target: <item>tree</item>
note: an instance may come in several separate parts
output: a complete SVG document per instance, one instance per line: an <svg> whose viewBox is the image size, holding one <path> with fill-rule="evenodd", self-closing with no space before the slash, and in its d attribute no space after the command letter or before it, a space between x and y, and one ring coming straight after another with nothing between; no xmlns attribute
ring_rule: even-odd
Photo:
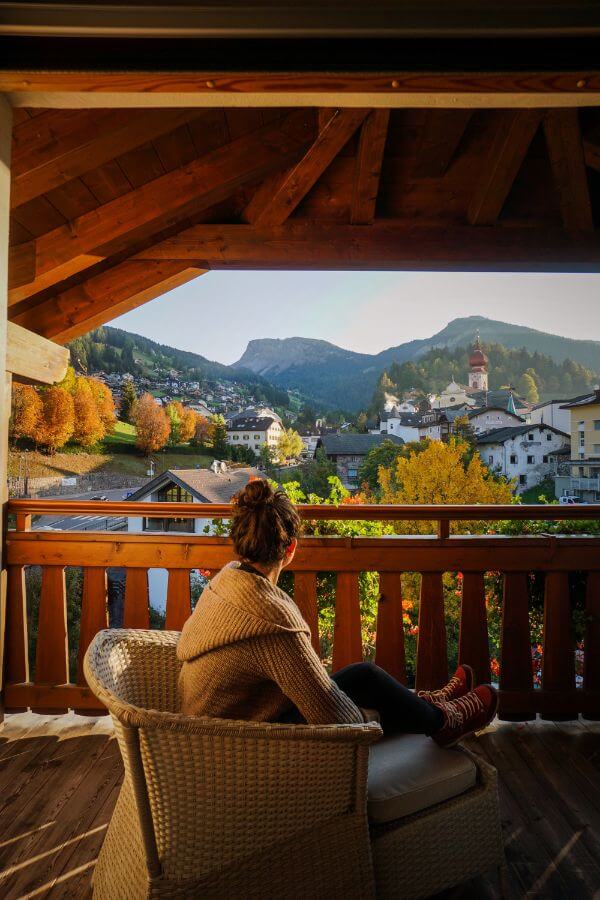
<svg viewBox="0 0 600 900"><path fill-rule="evenodd" d="M244 463L248 465L255 465L256 461L256 456L254 451L247 445L242 445L230 448L231 454L231 460L237 462Z"/></svg>
<svg viewBox="0 0 600 900"><path fill-rule="evenodd" d="M133 382L128 380L124 383L122 391L120 407L120 417L123 422L133 423L133 412L137 399L135 388Z"/></svg>
<svg viewBox="0 0 600 900"><path fill-rule="evenodd" d="M373 447L366 455L358 470L358 479L359 485L367 484L377 497L380 491L379 470L383 466L387 469L393 467L397 458L402 455L406 455L406 445L400 445L386 438L379 446Z"/></svg>
<svg viewBox="0 0 600 900"><path fill-rule="evenodd" d="M182 410L180 425L180 439L182 443L189 443L195 435L197 414L190 407L183 407Z"/></svg>
<svg viewBox="0 0 600 900"><path fill-rule="evenodd" d="M359 432L363 433L367 431L367 414L363 411L358 414L356 421L356 425Z"/></svg>
<svg viewBox="0 0 600 900"><path fill-rule="evenodd" d="M116 421L116 410L114 398L109 388L102 382L95 378L88 378L88 380L100 419L103 425L105 434L109 434L113 432Z"/></svg>
<svg viewBox="0 0 600 900"><path fill-rule="evenodd" d="M193 439L193 443L198 446L211 446L213 441L214 427L213 423L210 422L208 418L199 414L196 414L195 423L195 431Z"/></svg>
<svg viewBox="0 0 600 900"><path fill-rule="evenodd" d="M151 394L146 393L137 401L134 412L134 423L136 427L136 446L146 453L154 452L163 448L168 440L170 432L170 424L166 413Z"/></svg>
<svg viewBox="0 0 600 900"><path fill-rule="evenodd" d="M9 434L13 443L22 438L29 438L37 441L37 434L43 414L43 404L37 391L30 385L22 385L14 382L12 390L12 399L11 416L9 426Z"/></svg>
<svg viewBox="0 0 600 900"><path fill-rule="evenodd" d="M537 386L535 380L529 372L525 372L518 381L518 391L525 397L527 401L534 404L538 403L540 398Z"/></svg>
<svg viewBox="0 0 600 900"><path fill-rule="evenodd" d="M181 443L181 424L183 412L183 407L181 403L177 401L174 401L167 404L165 408L165 412L169 420L170 427L169 444L173 446Z"/></svg>
<svg viewBox="0 0 600 900"><path fill-rule="evenodd" d="M89 382L85 377L78 377L73 394L74 414L74 421L73 440L84 447L92 447L105 435L105 429L100 417Z"/></svg>
<svg viewBox="0 0 600 900"><path fill-rule="evenodd" d="M300 456L304 446L300 436L293 428L288 428L283 431L280 436L277 443L277 451L280 459L287 459Z"/></svg>
<svg viewBox="0 0 600 900"><path fill-rule="evenodd" d="M274 475L274 455L273 450L266 441L265 443L261 444L260 451L260 460L266 474L270 476Z"/></svg>
<svg viewBox="0 0 600 900"><path fill-rule="evenodd" d="M65 445L74 433L74 403L73 398L67 390L58 386L52 386L45 390L42 396L43 406L43 413L37 438L38 443L47 448L49 452L54 452Z"/></svg>
<svg viewBox="0 0 600 900"><path fill-rule="evenodd" d="M381 503L406 505L413 504L489 504L512 503L513 499L510 483L495 477L476 453L468 462L468 444L452 437L448 443L433 441L422 451L410 450L407 457L399 456L391 467L380 467ZM396 525L399 533L431 533L434 529L434 522L403 522ZM459 522L453 525L453 531L463 532L474 529L474 523Z"/></svg>
<svg viewBox="0 0 600 900"><path fill-rule="evenodd" d="M213 454L218 458L228 458L229 454L229 446L227 440L227 430L225 420L221 414L216 414L211 417L211 421L213 426L212 443Z"/></svg>

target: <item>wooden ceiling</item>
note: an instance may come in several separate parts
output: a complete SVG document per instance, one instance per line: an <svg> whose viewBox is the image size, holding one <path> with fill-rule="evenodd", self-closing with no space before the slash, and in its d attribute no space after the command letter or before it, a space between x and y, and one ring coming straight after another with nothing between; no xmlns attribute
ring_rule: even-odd
<svg viewBox="0 0 600 900"><path fill-rule="evenodd" d="M61 344L211 269L246 268L295 269L385 269L598 271L600 261L600 209L600 111L596 109L410 109L214 108L200 109L15 109L12 169L9 317L14 322Z"/></svg>

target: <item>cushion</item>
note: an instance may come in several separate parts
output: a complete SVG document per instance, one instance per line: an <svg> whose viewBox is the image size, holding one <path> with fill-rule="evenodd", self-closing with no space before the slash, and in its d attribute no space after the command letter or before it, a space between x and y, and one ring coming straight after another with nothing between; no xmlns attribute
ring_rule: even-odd
<svg viewBox="0 0 600 900"><path fill-rule="evenodd" d="M430 738L422 735L405 734L384 738L370 747L368 779L368 819L374 823L389 822L428 808L457 796L476 785L477 768L470 756L458 748L442 749Z"/></svg>

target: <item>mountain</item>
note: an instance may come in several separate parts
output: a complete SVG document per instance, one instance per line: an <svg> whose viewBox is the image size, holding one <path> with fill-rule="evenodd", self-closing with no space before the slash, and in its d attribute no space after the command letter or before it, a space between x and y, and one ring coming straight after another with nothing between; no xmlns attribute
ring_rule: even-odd
<svg viewBox="0 0 600 900"><path fill-rule="evenodd" d="M205 384L218 382L242 385L259 400L286 407L288 403L287 393L256 372L222 364L190 351L185 351L158 343L148 338L110 326L103 326L69 343L72 362L77 370L92 374L97 371L138 374L153 382L169 376L170 370L174 370L192 380L196 380Z"/></svg>
<svg viewBox="0 0 600 900"><path fill-rule="evenodd" d="M500 344L510 349L522 348L548 356L558 363L568 359L578 362L595 372L600 372L600 341L576 340L479 316L453 319L446 327L428 339L412 340L371 355L347 350L325 341L297 337L284 339L260 339L250 341L243 355L234 367L249 370L284 388L296 388L315 402L354 411L368 405L380 374L394 362L400 364L420 357L435 348L447 348L468 347L479 332L482 342Z"/></svg>

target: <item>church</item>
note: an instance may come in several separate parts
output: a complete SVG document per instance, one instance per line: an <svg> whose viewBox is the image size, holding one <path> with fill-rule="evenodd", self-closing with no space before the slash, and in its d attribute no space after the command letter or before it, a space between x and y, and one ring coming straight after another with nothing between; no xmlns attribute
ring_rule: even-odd
<svg viewBox="0 0 600 900"><path fill-rule="evenodd" d="M488 359L481 347L479 333L469 357L468 385L464 385L452 380L442 392L431 399L431 405L433 409L444 409L461 406L475 407L481 405L476 395L488 393Z"/></svg>

